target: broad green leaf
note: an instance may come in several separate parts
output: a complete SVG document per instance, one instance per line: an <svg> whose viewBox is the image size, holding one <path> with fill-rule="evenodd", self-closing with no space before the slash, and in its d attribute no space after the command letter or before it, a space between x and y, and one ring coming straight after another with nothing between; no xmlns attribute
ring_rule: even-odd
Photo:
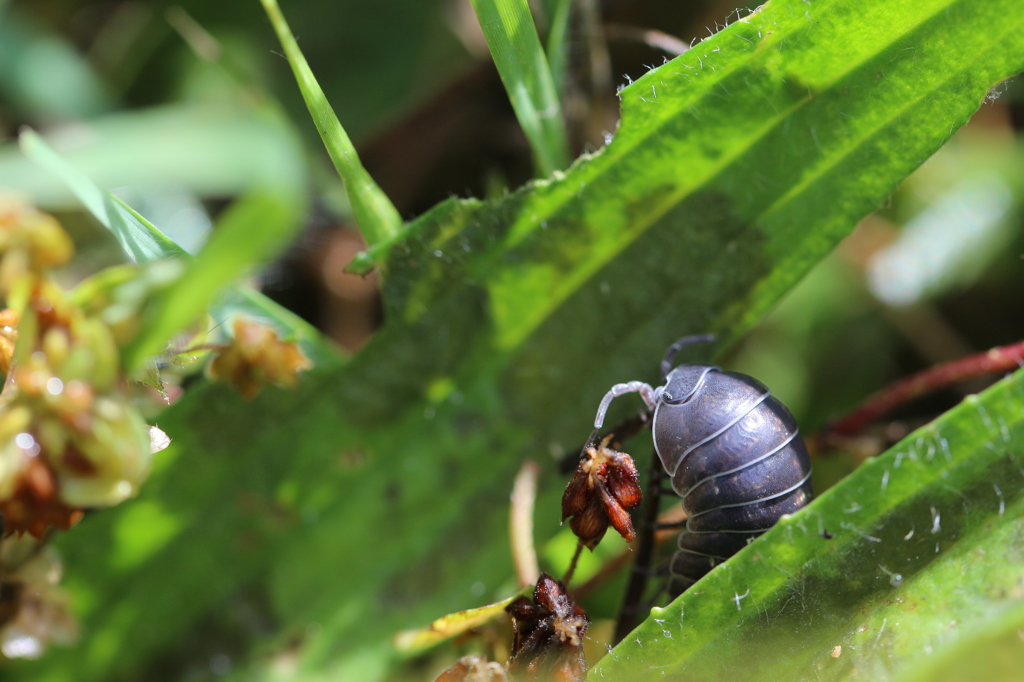
<svg viewBox="0 0 1024 682"><path fill-rule="evenodd" d="M354 147L310 69L275 0L261 0L290 64L313 120L338 173L344 181L354 216L368 245L373 245L393 237L401 228L402 220L397 210L363 166Z"/></svg>
<svg viewBox="0 0 1024 682"><path fill-rule="evenodd" d="M963 403L933 423L913 433L887 453L867 463L800 512L788 518L688 590L667 608L653 610L651 617L591 671L587 679L672 680L783 679L795 680L902 679L932 669L932 658L968 643L1003 617L1020 621L1024 515L1024 370Z"/></svg>
<svg viewBox="0 0 1024 682"><path fill-rule="evenodd" d="M883 202L899 181L930 156L976 110L992 85L1024 69L1024 23L1011 0L771 0L766 6L623 90L623 122L612 144L548 181L539 181L497 202L448 201L371 254L386 272L385 325L350 363L323 362L292 392L270 390L244 407L225 387L200 386L161 416L159 424L174 440L138 501L90 518L60 541L84 633L80 646L18 669L19 679L122 680L165 670L168 659L208 665L186 636L233 647L236 679L383 680L401 660L389 641L393 633L513 593L505 513L513 474L527 457L550 464L549 453L569 452L586 438L597 402L612 383L654 378L663 348L684 333L717 331L726 344L748 329L865 214ZM557 528L560 481L551 472L541 483L536 528L539 543ZM279 633L276 648L238 624L233 614L255 611ZM146 519L171 517L159 539L145 544ZM623 398L609 422L634 406Z"/></svg>
<svg viewBox="0 0 1024 682"><path fill-rule="evenodd" d="M953 682L972 679L999 681L1010 681L1019 679L1021 671L1024 667L1024 653L1021 646L1021 633L1024 628L1024 609L1019 602L988 622L979 626L965 636L958 636L940 651L933 651L928 660L910 668L905 675L899 676L900 682Z"/></svg>
<svg viewBox="0 0 1024 682"><path fill-rule="evenodd" d="M471 0L491 53L520 124L533 150L538 175L544 177L567 166L567 147L565 125L557 89L553 81L547 58L541 44L527 0Z"/></svg>

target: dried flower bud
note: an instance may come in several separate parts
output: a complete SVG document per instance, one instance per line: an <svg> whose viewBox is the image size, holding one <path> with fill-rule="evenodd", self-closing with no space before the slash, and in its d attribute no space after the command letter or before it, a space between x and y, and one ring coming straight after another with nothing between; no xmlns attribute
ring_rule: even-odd
<svg viewBox="0 0 1024 682"><path fill-rule="evenodd" d="M533 602L522 596L505 608L512 617L515 638L508 666L509 677L514 680L533 681L581 682L585 677L587 668L583 650L583 640L589 621L584 611L569 598L562 583L545 574L541 574L536 585Z"/></svg>
<svg viewBox="0 0 1024 682"><path fill-rule="evenodd" d="M247 400L254 398L265 382L287 387L296 385L298 372L312 368L312 363L303 354L297 343L281 341L271 327L256 321L238 318L233 323L234 337L229 345L216 354L208 369L213 378L231 381Z"/></svg>
<svg viewBox="0 0 1024 682"><path fill-rule="evenodd" d="M79 521L84 513L65 504L59 496L57 482L51 469L38 455L38 446L29 433L21 433L0 448L0 483L3 487L3 494L0 503L0 513L3 517L3 534L21 534L26 532L40 539L51 525L66 530Z"/></svg>
<svg viewBox="0 0 1024 682"><path fill-rule="evenodd" d="M0 373L5 375L9 373L14 353L15 346L18 336L18 330L19 316L17 311L8 308L0 311Z"/></svg>
<svg viewBox="0 0 1024 682"><path fill-rule="evenodd" d="M61 266L70 261L74 251L73 243L56 219L29 206L7 198L0 198L0 283L6 291L20 277L29 271L37 272Z"/></svg>
<svg viewBox="0 0 1024 682"><path fill-rule="evenodd" d="M92 414L92 426L87 433L70 432L64 452L47 453L58 476L62 499L72 506L88 508L115 505L136 494L140 485L148 475L152 460L150 429L135 406L128 399L117 396L96 397Z"/></svg>
<svg viewBox="0 0 1024 682"><path fill-rule="evenodd" d="M487 662L484 658L477 656L467 656L462 658L436 678L434 682L506 682L507 678L504 668L496 662Z"/></svg>
<svg viewBox="0 0 1024 682"><path fill-rule="evenodd" d="M642 495L638 482L638 473L629 454L616 451L608 447L610 436L596 446L589 447L574 476L568 485L562 499L562 521L571 516L570 528L585 546L592 549L600 542L609 524L628 542L632 542L635 534L628 511L640 503Z"/></svg>

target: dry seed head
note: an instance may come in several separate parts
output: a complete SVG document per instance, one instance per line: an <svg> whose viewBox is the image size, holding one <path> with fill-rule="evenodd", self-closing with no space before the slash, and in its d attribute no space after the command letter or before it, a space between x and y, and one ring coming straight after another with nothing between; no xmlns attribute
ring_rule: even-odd
<svg viewBox="0 0 1024 682"><path fill-rule="evenodd" d="M32 274L38 277L45 271L66 264L72 258L74 251L73 243L56 219L10 197L0 197L0 287L6 294L11 292L24 282L26 275Z"/></svg>
<svg viewBox="0 0 1024 682"><path fill-rule="evenodd" d="M280 386L289 387L296 385L298 373L309 369L313 366L295 342L281 341L271 327L260 322L238 317L233 324L234 337L228 345L217 353L208 368L212 378L230 381L247 400L254 398L266 382Z"/></svg>
<svg viewBox="0 0 1024 682"><path fill-rule="evenodd" d="M523 597L510 604L506 609L512 617L515 639L508 665L509 677L514 680L582 682L586 673L586 663L581 642L590 623L584 611L570 599L563 584L546 574L541 574L535 587L533 602Z"/></svg>
<svg viewBox="0 0 1024 682"><path fill-rule="evenodd" d="M629 543L636 537L628 511L640 503L642 495L638 482L638 473L629 454L616 451L607 446L611 439L610 435L598 445L589 447L574 476L566 488L562 501L562 520L571 517L570 527L584 545L591 549L597 546L610 524Z"/></svg>

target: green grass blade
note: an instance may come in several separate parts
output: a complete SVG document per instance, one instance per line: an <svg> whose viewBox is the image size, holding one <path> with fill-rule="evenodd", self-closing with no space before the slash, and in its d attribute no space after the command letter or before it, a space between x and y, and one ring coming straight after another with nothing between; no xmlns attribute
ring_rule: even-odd
<svg viewBox="0 0 1024 682"><path fill-rule="evenodd" d="M553 84L558 102L562 101L568 65L569 27L570 12L573 0L552 0L548 5L550 13L550 23L546 48L546 54L552 77Z"/></svg>
<svg viewBox="0 0 1024 682"><path fill-rule="evenodd" d="M560 103L549 65L540 41L527 0L471 0L489 48L518 119L533 150L538 175L544 177L567 166L568 158L565 125Z"/></svg>
<svg viewBox="0 0 1024 682"><path fill-rule="evenodd" d="M88 121L89 136L81 138L81 129L59 128L45 136L48 145L60 150L60 157L73 167L87 169L91 180L102 187L175 187L204 199L220 200L242 194L254 185L308 185L307 153L292 125L268 108L186 104L171 104L101 116ZM45 210L74 210L80 203L55 174L27 158L15 142L0 144L0 185L31 197L35 204Z"/></svg>
<svg viewBox="0 0 1024 682"><path fill-rule="evenodd" d="M144 263L160 258L185 256L185 251L119 199L97 187L89 178L62 158L34 131L26 129L19 135L19 143L24 154L30 159L60 178L81 201L97 220L112 232L127 255L136 262Z"/></svg>
<svg viewBox="0 0 1024 682"><path fill-rule="evenodd" d="M1024 370L980 395L969 398L931 424L913 433L886 453L868 462L799 513L783 520L664 609L657 609L588 675L588 679L681 680L774 679L801 680L904 679L932 669L932 655L968 643L1000 617L1020 621L1021 551L1024 535ZM831 657L836 646L842 647L838 658Z"/></svg>
<svg viewBox="0 0 1024 682"><path fill-rule="evenodd" d="M129 370L137 369L150 357L160 354L174 334L187 327L212 303L220 290L238 279L254 265L264 262L280 249L299 221L302 206L294 197L265 190L256 190L237 201L219 218L212 237L179 280L160 300L156 312L146 323L144 330L124 352L124 361Z"/></svg>
<svg viewBox="0 0 1024 682"><path fill-rule="evenodd" d="M402 226L402 219L395 207L361 164L357 152L309 67L278 5L276 0L261 0L267 14L282 46L313 120L336 169L344 182L354 216L368 245L373 245L391 238L398 234Z"/></svg>
<svg viewBox="0 0 1024 682"><path fill-rule="evenodd" d="M227 212L220 222L226 234L214 237L197 262L160 230L118 198L102 190L87 176L59 155L35 131L27 130L20 135L19 142L26 156L61 179L94 217L113 233L127 255L140 265L161 258L183 258L191 261L183 281L165 295L172 296L161 309L159 320L150 320L145 337L139 339L126 358L130 366L136 366L149 354L157 354L176 331L186 326L212 301L211 313L221 321L241 313L273 322L283 335L299 339L308 355L315 360L336 356L312 326L259 293L243 287L231 287L221 297L214 299L217 289L241 274L247 265L267 259L297 224L300 207L297 197L301 189L295 185L285 192L281 183L277 190L253 194Z"/></svg>

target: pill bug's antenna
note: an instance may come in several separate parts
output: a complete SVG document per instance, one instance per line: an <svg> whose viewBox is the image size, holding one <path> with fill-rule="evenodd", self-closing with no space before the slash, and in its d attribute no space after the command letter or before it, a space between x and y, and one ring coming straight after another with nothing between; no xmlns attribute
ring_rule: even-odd
<svg viewBox="0 0 1024 682"><path fill-rule="evenodd" d="M685 347L692 345L703 343L712 343L717 340L717 335L713 334L703 334L699 335L692 335L681 338L670 346L667 350L660 367L662 378L666 380L672 369L672 362L676 354Z"/></svg>

